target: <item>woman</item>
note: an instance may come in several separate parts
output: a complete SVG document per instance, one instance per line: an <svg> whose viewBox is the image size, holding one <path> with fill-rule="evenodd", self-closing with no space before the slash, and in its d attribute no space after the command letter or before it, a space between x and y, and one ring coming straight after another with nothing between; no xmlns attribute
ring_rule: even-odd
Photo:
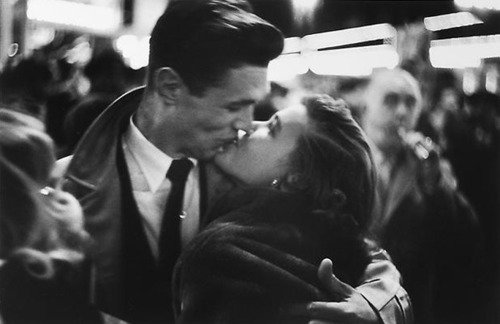
<svg viewBox="0 0 500 324"><path fill-rule="evenodd" d="M335 273L342 281L352 284L357 282L368 262L364 233L367 220L371 212L374 189L374 169L369 147L362 132L343 103L324 95L305 98L300 105L280 111L267 122L257 124L253 133L221 152L214 160L218 167L246 189L234 190L215 205L208 218L213 221L189 246L178 261L174 278L174 305L179 323L262 323L293 322L280 308L291 303L328 299L318 282L316 270L323 258L331 258L335 264Z"/></svg>
<svg viewBox="0 0 500 324"><path fill-rule="evenodd" d="M10 165L28 178L30 185L24 184L21 180L18 186L14 186L4 178L0 179L1 183L6 185L2 188L6 193L2 196L4 215L19 214L15 217L11 216L2 218L1 222L14 221L21 222L24 218L28 221L36 221L45 216L36 216L37 206L31 206L29 192L22 191L31 185L36 192L36 200L41 200L45 212L56 222L52 227L54 232L57 228L57 233L52 233L51 237L63 235L67 237L65 245L72 241L85 241L86 233L82 230L83 223L82 210L77 200L68 193L50 188L51 174L55 162L54 145L52 139L43 131L34 127L30 116L20 113L0 109L0 155L6 165ZM28 230L29 226L20 223L9 237L20 239L26 236L18 234ZM10 195L16 197L9 200L5 199ZM69 239L70 233L76 237ZM17 247L23 242L13 244ZM16 191L21 191L17 197ZM42 237L45 235L33 235ZM11 173L7 172L6 177ZM27 204L22 204L23 200Z"/></svg>
<svg viewBox="0 0 500 324"><path fill-rule="evenodd" d="M82 210L77 200L71 195L48 187L51 170L54 162L53 145L47 134L22 124L22 115L14 122L0 122L0 316L6 324L13 323L101 323L100 314L89 306L89 285L88 281L89 269L84 261L83 248L87 241L87 236L82 227Z"/></svg>

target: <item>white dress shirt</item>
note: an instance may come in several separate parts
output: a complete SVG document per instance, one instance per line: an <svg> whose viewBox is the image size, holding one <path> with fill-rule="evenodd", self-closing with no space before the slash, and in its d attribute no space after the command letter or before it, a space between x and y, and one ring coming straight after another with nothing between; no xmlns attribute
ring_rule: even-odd
<svg viewBox="0 0 500 324"><path fill-rule="evenodd" d="M158 247L161 225L168 195L171 189L171 182L165 177L173 159L164 153L147 140L134 124L131 117L128 129L122 136L122 145L125 159L129 172L133 194L139 211L149 245L154 256L158 259ZM194 166L188 176L185 188L183 207L183 217L181 217L181 243L183 248L195 235L199 229L199 203L200 199L199 176L199 168L196 160L190 159Z"/></svg>

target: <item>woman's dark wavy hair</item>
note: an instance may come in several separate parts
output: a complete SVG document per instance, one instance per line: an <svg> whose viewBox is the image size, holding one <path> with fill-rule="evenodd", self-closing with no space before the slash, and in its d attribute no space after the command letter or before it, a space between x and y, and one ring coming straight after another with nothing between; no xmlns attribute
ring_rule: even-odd
<svg viewBox="0 0 500 324"><path fill-rule="evenodd" d="M366 229L366 224L371 213L373 205L375 178L375 168L370 147L362 130L352 117L350 112L343 100L336 100L326 95L314 95L303 98L302 102L306 109L310 122L304 133L299 137L296 148L291 156L291 173L299 175L294 182L287 183L288 187L294 188L310 198L315 209L340 211L342 213L350 214L362 229Z"/></svg>
<svg viewBox="0 0 500 324"><path fill-rule="evenodd" d="M0 152L3 157L18 167L41 186L45 186L49 184L49 179L51 171L56 160L53 141L47 134L39 130L27 126L17 125L7 122L0 121Z"/></svg>
<svg viewBox="0 0 500 324"><path fill-rule="evenodd" d="M157 69L163 67L170 67L178 73L191 92L196 95L201 95L206 88L217 84L228 69L233 68L246 64L265 67L273 59L282 53L284 42L283 35L276 27L247 10L251 8L246 5L246 1L200 0L172 0L163 14L158 20L151 34L148 74L148 85L154 84L154 76Z"/></svg>
<svg viewBox="0 0 500 324"><path fill-rule="evenodd" d="M71 196L73 200L68 200L69 194L49 194L47 186L49 182L50 174L55 162L54 146L50 137L40 130L30 127L30 120L25 120L23 115L2 115L10 118L0 118L0 258L8 258L14 255L21 258L27 267L36 266L36 275L51 276L53 268L48 254L57 251L59 258L64 258L70 261L77 261L83 257L81 246L85 243L87 233L81 233L74 220L70 217L80 210L68 209L72 206L76 208L76 199ZM68 204L74 201L74 205Z"/></svg>

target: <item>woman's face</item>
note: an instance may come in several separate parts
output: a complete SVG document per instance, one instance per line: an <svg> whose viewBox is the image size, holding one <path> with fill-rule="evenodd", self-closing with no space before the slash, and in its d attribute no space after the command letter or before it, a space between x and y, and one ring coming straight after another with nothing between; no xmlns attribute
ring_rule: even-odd
<svg viewBox="0 0 500 324"><path fill-rule="evenodd" d="M248 185L266 186L271 184L274 179L280 178L287 173L289 167L288 162L290 153L294 150L297 140L304 131L308 121L306 109L303 105L298 105L293 107L284 109L278 112L266 122L254 122L254 130L251 135L243 137L238 143L230 145L217 155L214 160L216 165L220 167L224 172L241 182Z"/></svg>

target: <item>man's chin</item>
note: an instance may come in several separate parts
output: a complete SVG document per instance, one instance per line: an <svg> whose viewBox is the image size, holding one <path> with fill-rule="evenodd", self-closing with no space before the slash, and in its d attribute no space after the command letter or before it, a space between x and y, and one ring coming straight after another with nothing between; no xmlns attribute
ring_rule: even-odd
<svg viewBox="0 0 500 324"><path fill-rule="evenodd" d="M216 157L216 156L215 152L214 154L208 153L210 154L206 154L202 155L196 159L200 161L213 163Z"/></svg>
<svg viewBox="0 0 500 324"><path fill-rule="evenodd" d="M226 157L223 153L217 152L210 160L211 162L218 167L223 169L225 165L227 165Z"/></svg>
<svg viewBox="0 0 500 324"><path fill-rule="evenodd" d="M205 161L209 162L213 160L217 154L217 152L214 148L213 150L194 150L187 152L184 153L184 155L190 158L193 158L200 161Z"/></svg>
<svg viewBox="0 0 500 324"><path fill-rule="evenodd" d="M192 157L198 160L209 162L213 162L217 163L217 159L221 161L227 159L228 153L233 150L231 150L231 147L227 147L223 148L221 146L214 148L213 148L209 150L200 151L191 153L191 157Z"/></svg>

